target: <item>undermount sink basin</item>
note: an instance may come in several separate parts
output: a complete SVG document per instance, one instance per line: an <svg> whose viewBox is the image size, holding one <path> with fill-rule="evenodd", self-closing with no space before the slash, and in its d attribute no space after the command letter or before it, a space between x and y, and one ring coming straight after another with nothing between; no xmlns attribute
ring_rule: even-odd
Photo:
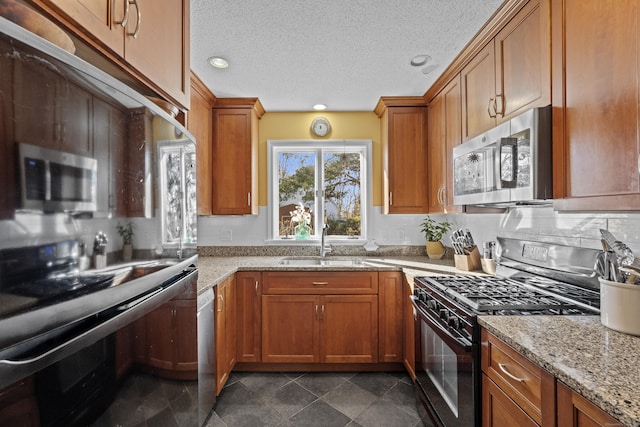
<svg viewBox="0 0 640 427"><path fill-rule="evenodd" d="M289 266L362 266L362 261L359 259L343 259L321 258L308 258L292 257L290 258L286 258L281 260L279 264Z"/></svg>

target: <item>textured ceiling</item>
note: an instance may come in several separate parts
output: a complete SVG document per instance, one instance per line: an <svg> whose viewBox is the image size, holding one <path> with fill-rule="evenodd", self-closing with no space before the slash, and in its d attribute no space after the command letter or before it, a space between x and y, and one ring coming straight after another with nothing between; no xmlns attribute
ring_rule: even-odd
<svg viewBox="0 0 640 427"><path fill-rule="evenodd" d="M191 67L217 97L258 97L267 111L310 111L313 104L325 103L330 111L372 111L381 96L421 96L432 84L501 4L503 0L191 0ZM418 54L429 54L432 58L428 64L437 66L428 74L423 74L422 67L411 67L410 60ZM231 64L227 69L213 69L206 60L213 55L225 57Z"/></svg>

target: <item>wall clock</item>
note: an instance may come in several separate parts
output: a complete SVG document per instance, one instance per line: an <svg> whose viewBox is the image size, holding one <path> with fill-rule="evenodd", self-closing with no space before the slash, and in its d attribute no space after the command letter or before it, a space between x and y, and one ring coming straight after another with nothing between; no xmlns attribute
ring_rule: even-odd
<svg viewBox="0 0 640 427"><path fill-rule="evenodd" d="M326 118L322 117L317 117L312 121L311 128L312 133L317 136L322 137L327 135L331 129L330 123Z"/></svg>

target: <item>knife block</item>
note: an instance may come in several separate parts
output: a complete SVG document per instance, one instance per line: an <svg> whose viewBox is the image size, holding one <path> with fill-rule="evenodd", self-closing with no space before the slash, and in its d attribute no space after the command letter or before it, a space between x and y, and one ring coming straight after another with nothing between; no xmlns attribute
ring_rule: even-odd
<svg viewBox="0 0 640 427"><path fill-rule="evenodd" d="M462 255L454 254L455 267L460 270L473 271L481 269L481 262L479 250L478 251L477 246L474 245L471 250L468 251L468 254Z"/></svg>

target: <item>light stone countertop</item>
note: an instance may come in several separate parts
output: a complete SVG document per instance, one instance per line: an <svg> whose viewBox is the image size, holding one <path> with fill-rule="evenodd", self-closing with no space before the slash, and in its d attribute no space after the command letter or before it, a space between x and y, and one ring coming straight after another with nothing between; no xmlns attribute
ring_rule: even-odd
<svg viewBox="0 0 640 427"><path fill-rule="evenodd" d="M479 316L479 321L482 326L525 356L545 369L561 381L616 418L625 426L640 427L640 337L625 334L606 328L601 324L599 316Z"/></svg>
<svg viewBox="0 0 640 427"><path fill-rule="evenodd" d="M456 270L453 259L432 260L425 256L416 256L382 257L377 258L373 257L327 256L326 260L358 259L364 263L350 266L314 266L280 265L280 261L290 257L280 256L246 256L216 257L198 256L198 294L199 294L223 281L238 271L403 271L407 274L416 275L443 274L461 273L461 270ZM303 258L315 258L313 257L299 257Z"/></svg>

